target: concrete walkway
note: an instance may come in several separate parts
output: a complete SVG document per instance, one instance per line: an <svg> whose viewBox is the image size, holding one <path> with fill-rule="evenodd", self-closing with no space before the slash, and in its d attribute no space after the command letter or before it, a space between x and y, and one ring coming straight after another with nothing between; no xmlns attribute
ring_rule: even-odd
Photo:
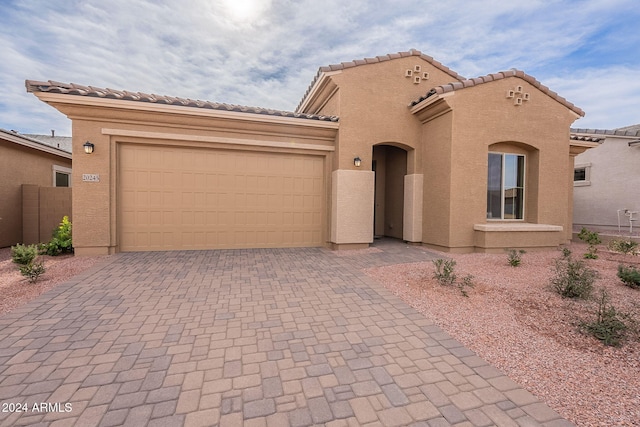
<svg viewBox="0 0 640 427"><path fill-rule="evenodd" d="M571 426L558 414L361 272L365 267L429 260L434 256L426 250L382 240L375 249L344 256L320 248L129 253L119 255L0 318L0 425L103 426L306 426L313 425L344 426L492 426Z"/></svg>

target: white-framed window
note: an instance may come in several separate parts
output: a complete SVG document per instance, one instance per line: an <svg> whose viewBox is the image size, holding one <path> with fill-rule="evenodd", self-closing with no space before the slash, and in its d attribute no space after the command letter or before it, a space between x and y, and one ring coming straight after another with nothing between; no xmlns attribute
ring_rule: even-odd
<svg viewBox="0 0 640 427"><path fill-rule="evenodd" d="M522 154L517 154L490 152L488 156L487 206L487 219L500 220L524 220L525 177L525 156Z"/></svg>
<svg viewBox="0 0 640 427"><path fill-rule="evenodd" d="M576 164L574 167L574 186L590 186L590 175L591 163L585 163L583 164Z"/></svg>
<svg viewBox="0 0 640 427"><path fill-rule="evenodd" d="M53 187L71 187L72 179L71 181L72 174L72 170L73 169L57 165L53 165Z"/></svg>

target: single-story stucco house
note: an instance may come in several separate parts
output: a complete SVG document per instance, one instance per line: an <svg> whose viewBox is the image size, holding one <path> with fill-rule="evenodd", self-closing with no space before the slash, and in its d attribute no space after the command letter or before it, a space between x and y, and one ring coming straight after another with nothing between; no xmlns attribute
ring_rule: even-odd
<svg viewBox="0 0 640 427"><path fill-rule="evenodd" d="M26 81L27 90L72 119L74 157L73 210L77 213L74 224L74 246L78 255L134 251L191 249L326 246L336 249L367 247L378 234L453 252L496 251L506 248L551 248L570 241L572 228L573 156L597 144L570 139L569 125L585 113L523 71L511 70L468 80L424 53L414 50L320 68L294 113L46 81ZM82 154L85 143L93 145L93 154Z"/></svg>
<svg viewBox="0 0 640 427"><path fill-rule="evenodd" d="M38 243L42 240L48 241L54 228L60 221L63 215L71 215L71 197L69 188L46 190L46 196L39 198L39 188L70 187L72 182L72 157L71 152L14 131L0 129L0 248L15 245L19 243ZM26 185L30 186L29 191L22 189ZM25 203L30 207L23 211Z"/></svg>
<svg viewBox="0 0 640 427"><path fill-rule="evenodd" d="M611 234L640 236L640 124L612 130L596 129L571 129L571 138L598 142L598 146L575 157L574 182L574 229L582 227Z"/></svg>

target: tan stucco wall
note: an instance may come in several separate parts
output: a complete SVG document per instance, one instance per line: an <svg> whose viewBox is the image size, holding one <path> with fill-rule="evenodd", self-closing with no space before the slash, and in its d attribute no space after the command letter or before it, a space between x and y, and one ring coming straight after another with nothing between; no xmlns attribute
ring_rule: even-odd
<svg viewBox="0 0 640 427"><path fill-rule="evenodd" d="M408 103L424 95L434 86L454 81L453 77L417 56L411 56L390 61L375 63L343 70L330 76L332 82L339 87L339 96L334 95L329 105L339 98L339 108L327 106L322 112L326 113L340 111L339 149L336 153L337 158L334 164L336 169L354 169L353 158L359 156L362 160L362 169L371 170L372 149L374 145L387 143L400 146L409 151L408 173L416 173L416 165L420 164L420 153L410 150L416 148L421 130L420 122L408 112ZM413 79L405 77L406 69L413 69L416 65L420 66L423 72L429 72L429 80L423 80L418 84L413 83Z"/></svg>
<svg viewBox="0 0 640 427"><path fill-rule="evenodd" d="M331 178L332 186L332 203L331 242L335 244L367 244L373 242L373 213L374 191L374 173L370 171L337 170L332 172Z"/></svg>
<svg viewBox="0 0 640 427"><path fill-rule="evenodd" d="M0 247L12 246L23 241L22 232L23 228L22 215L22 184L32 184L50 188L53 184L53 165L71 168L71 160L27 147L23 147L11 142L0 139L0 219Z"/></svg>
<svg viewBox="0 0 640 427"><path fill-rule="evenodd" d="M76 219L74 240L85 253L110 253L118 249L117 214L118 147L120 143L181 145L201 147L305 153L311 150L325 156L327 205L324 216L327 243L345 246L367 244L373 240L375 208L377 233L405 238L404 222L408 218L411 223L406 230L412 241L456 251L484 250L498 242L510 246L509 234L478 235L487 231L474 229L475 224L486 224L487 155L490 150L527 154L525 222L559 226L554 232L524 231L513 235L516 244L528 233L544 233L544 243L569 241L571 226L571 186L572 162L569 152L569 126L578 116L567 107L521 78L510 77L449 92L412 107L407 104L425 95L432 87L453 82L456 78L416 55L341 69L321 74L300 112L340 116L339 124L232 112L226 114L206 109L63 95L38 95L73 119L74 152L82 152L82 144L88 140L97 145L94 155L79 155L74 161L74 212L83 212ZM378 183L376 187L372 166L375 146L397 147L406 158L378 151ZM531 98L518 107L505 93L521 85ZM414 79L405 77L417 64L430 78L414 84ZM82 182L82 174L99 174L101 182ZM405 175L410 176L411 189L404 187ZM360 168L354 165L355 156L363 160ZM540 245L539 238L534 236L530 243Z"/></svg>
<svg viewBox="0 0 640 427"><path fill-rule="evenodd" d="M423 174L412 174L404 176L404 195L403 240L410 242L421 242L422 238L423 197Z"/></svg>
<svg viewBox="0 0 640 427"><path fill-rule="evenodd" d="M477 240L474 236L473 224L486 223L487 158L489 151L526 153L527 171L525 190L525 222L559 225L563 228L563 240L570 240L571 221L568 206L570 191L567 175L571 174L569 151L569 127L576 117L564 106L521 79L513 77L459 90L442 100L453 110L425 123L423 137L425 165L425 218L423 231L425 244L472 251ZM521 106L515 106L512 99L506 98L506 92L520 84L532 99ZM449 177L450 193L444 188L437 191L428 187L438 177ZM422 120L429 119L422 111ZM448 183L438 183L443 187Z"/></svg>
<svg viewBox="0 0 640 427"><path fill-rule="evenodd" d="M629 146L628 142L635 139L627 138L608 137L600 146L591 149L575 157L575 167L590 164L590 170L589 185L578 185L574 187L574 203L573 220L576 225L604 227L618 232L618 210L640 211L640 146ZM629 219L621 211L620 216L621 230L627 234L629 230ZM634 230L640 226L640 221L635 221Z"/></svg>
<svg viewBox="0 0 640 427"><path fill-rule="evenodd" d="M327 157L325 175L328 176L332 168L331 162L337 124L300 119L267 119L263 116L242 113L220 114L200 109L163 106L149 106L151 111L137 110L148 107L142 103L122 101L103 100L101 105L51 103L73 118L73 151L79 154L74 157L73 192L73 212L77 212L74 224L74 246L77 255L109 254L118 251L118 230L117 226L118 204L117 181L119 143L146 144L252 150L275 152L307 153L311 151ZM96 146L93 154L85 154L82 146L88 140ZM82 174L94 174L99 176L99 182L83 182ZM329 226L325 225L324 241L329 242ZM66 97L81 103L88 100L79 97Z"/></svg>
<svg viewBox="0 0 640 427"><path fill-rule="evenodd" d="M402 168L398 169L399 156L392 155L387 159L384 146L378 147L377 175L376 179L375 234L403 238L404 197L403 180L405 174L421 173L423 169L422 160L423 152L420 148L421 122L409 113L408 103L426 94L433 86L450 82L456 79L418 56L412 56L393 60L354 67L331 73L326 79L331 82L320 85L326 93L327 100L311 102L306 112L325 114L340 114L340 125L333 165L335 169L348 170L371 170L375 145L390 145L406 151L406 161L402 157ZM416 84L413 79L406 77L406 70L414 70L416 65L421 66L421 72L429 72L429 79ZM362 159L362 167L356 168L352 162L356 156ZM361 221L368 221L372 214L364 211ZM332 214L331 221L337 220ZM399 172L401 176L393 178Z"/></svg>
<svg viewBox="0 0 640 427"><path fill-rule="evenodd" d="M422 143L423 173L424 179L422 231L423 235L422 242L441 247L447 247L450 241L450 228L451 184L452 169L451 146L453 113L448 113L424 124L422 136Z"/></svg>

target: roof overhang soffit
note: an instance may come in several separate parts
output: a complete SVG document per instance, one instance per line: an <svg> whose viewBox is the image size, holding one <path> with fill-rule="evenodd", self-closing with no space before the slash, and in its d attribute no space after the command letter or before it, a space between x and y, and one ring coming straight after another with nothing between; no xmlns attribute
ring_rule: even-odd
<svg viewBox="0 0 640 427"><path fill-rule="evenodd" d="M577 155L582 153L591 148L599 147L600 143L596 142L586 141L570 140L570 155Z"/></svg>
<svg viewBox="0 0 640 427"><path fill-rule="evenodd" d="M304 112L308 114L315 114L320 111L332 96L339 88L336 84L330 77L343 72L339 70L337 71L325 72L321 72L315 83L306 96L301 104L296 110L298 112Z"/></svg>
<svg viewBox="0 0 640 427"><path fill-rule="evenodd" d="M410 112L413 114L423 123L433 120L451 111L452 108L447 101L447 98L454 96L455 92L449 92L442 94L436 94L431 96L419 103L413 106L410 106Z"/></svg>

